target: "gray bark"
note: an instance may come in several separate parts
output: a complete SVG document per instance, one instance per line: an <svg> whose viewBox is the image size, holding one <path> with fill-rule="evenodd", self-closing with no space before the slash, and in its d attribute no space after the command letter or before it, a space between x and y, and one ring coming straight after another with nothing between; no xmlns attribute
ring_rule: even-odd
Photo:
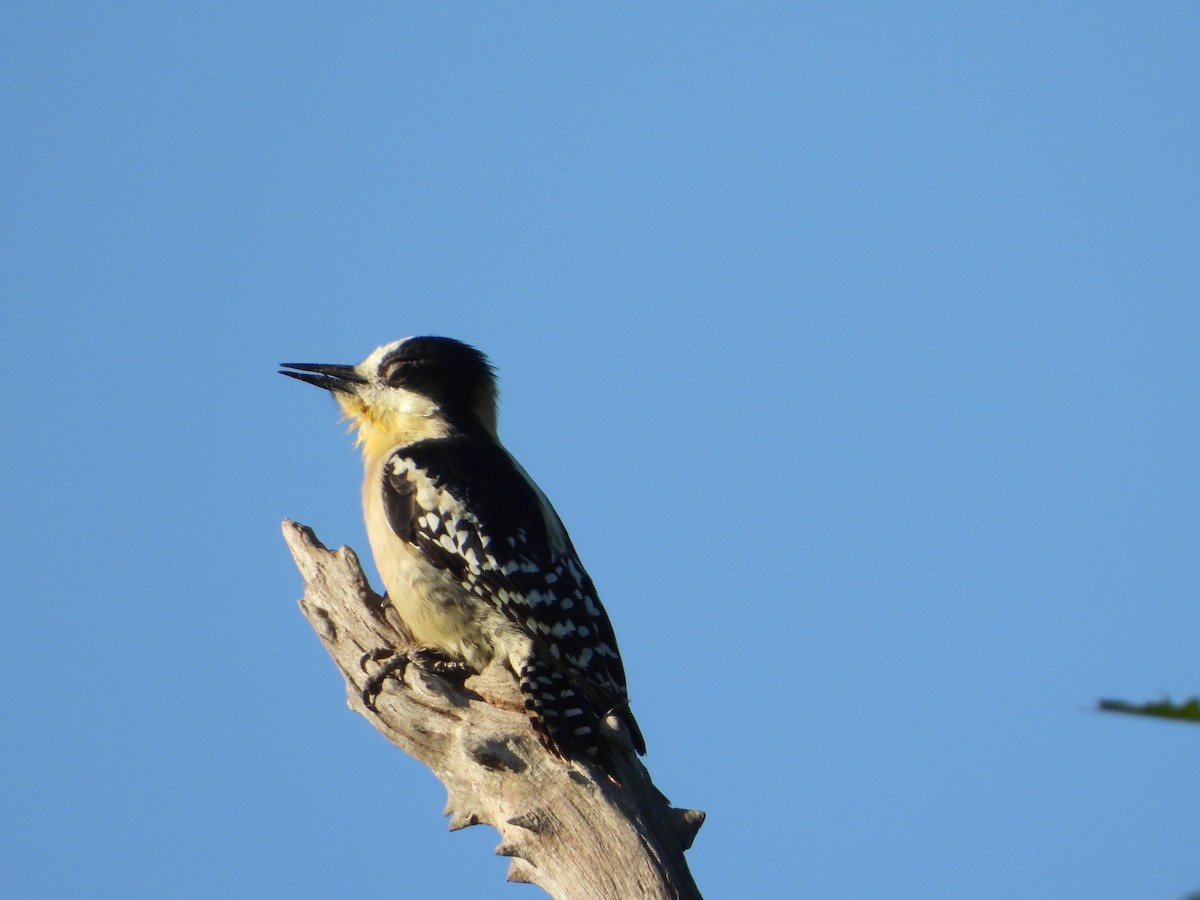
<svg viewBox="0 0 1200 900"><path fill-rule="evenodd" d="M619 725L611 728L619 784L592 767L560 760L543 748L529 724L513 673L505 666L494 665L460 683L409 665L401 678L388 679L372 710L363 702L363 654L385 647L409 648L413 645L393 607L372 591L353 551L346 547L330 552L306 526L285 520L282 531L307 586L300 606L346 681L349 707L365 717L392 743L429 767L447 788L451 831L477 824L492 825L502 836L496 854L511 857L508 880L535 884L561 900L599 900L609 898L700 898L683 856L704 820L704 812L674 808L654 786Z"/></svg>

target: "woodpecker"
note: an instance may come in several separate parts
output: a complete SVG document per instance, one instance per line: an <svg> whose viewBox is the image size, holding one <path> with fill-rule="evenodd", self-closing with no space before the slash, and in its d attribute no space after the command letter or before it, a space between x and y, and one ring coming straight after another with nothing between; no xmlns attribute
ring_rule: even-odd
<svg viewBox="0 0 1200 900"><path fill-rule="evenodd" d="M283 363L281 373L332 392L352 425L365 462L362 498L367 535L388 596L420 647L479 672L496 659L508 665L516 676L533 729L547 749L564 759L592 761L613 775L611 751L599 725L609 715L622 721L638 754L645 754L645 742L630 709L625 674L611 623L559 517L541 490L500 442L497 430L497 381L485 354L455 339L423 336L405 338L379 347L357 366Z"/></svg>

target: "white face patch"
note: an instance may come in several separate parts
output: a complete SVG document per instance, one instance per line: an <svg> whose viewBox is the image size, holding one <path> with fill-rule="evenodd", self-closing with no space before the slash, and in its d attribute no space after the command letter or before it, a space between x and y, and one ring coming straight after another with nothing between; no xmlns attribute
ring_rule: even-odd
<svg viewBox="0 0 1200 900"><path fill-rule="evenodd" d="M378 372L379 366L383 359L406 342L412 338L409 336L389 343L376 348L365 360L355 367L359 374L372 381L378 378Z"/></svg>

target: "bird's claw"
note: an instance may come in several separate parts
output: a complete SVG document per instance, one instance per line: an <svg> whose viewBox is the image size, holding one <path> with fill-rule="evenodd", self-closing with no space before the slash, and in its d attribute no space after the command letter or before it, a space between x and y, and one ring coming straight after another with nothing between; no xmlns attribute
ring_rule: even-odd
<svg viewBox="0 0 1200 900"><path fill-rule="evenodd" d="M360 657L359 666L363 673L368 675L362 690L362 700L367 709L376 712L375 701L383 689L384 684L391 676L402 680L410 659L408 655L392 647L382 647L366 652ZM372 675L368 673L367 662L383 662L382 667Z"/></svg>
<svg viewBox="0 0 1200 900"><path fill-rule="evenodd" d="M402 680L410 662L424 673L452 679L464 679L475 671L464 662L452 658L436 648L419 646L406 651L391 647L381 647L364 653L359 659L359 667L368 677L362 689L362 699L365 706L373 712L377 711L375 703L389 677ZM382 667L372 675L368 673L368 662L383 662Z"/></svg>

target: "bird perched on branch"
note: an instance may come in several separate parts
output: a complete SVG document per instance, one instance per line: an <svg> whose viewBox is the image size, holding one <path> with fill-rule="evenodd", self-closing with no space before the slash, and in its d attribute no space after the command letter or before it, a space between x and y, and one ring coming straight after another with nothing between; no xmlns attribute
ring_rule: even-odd
<svg viewBox="0 0 1200 900"><path fill-rule="evenodd" d="M600 726L610 715L622 722L637 753L645 754L645 742L629 707L625 674L610 621L560 519L543 493L499 441L497 430L497 387L494 372L483 353L459 341L441 337L410 337L381 346L356 366L283 363L283 374L331 391L355 429L364 460L363 505L368 538L389 598L429 660L431 654L448 666L464 665L478 673L494 660L505 661L515 674L532 724L543 745L562 758L594 761L612 775L611 748Z"/></svg>

